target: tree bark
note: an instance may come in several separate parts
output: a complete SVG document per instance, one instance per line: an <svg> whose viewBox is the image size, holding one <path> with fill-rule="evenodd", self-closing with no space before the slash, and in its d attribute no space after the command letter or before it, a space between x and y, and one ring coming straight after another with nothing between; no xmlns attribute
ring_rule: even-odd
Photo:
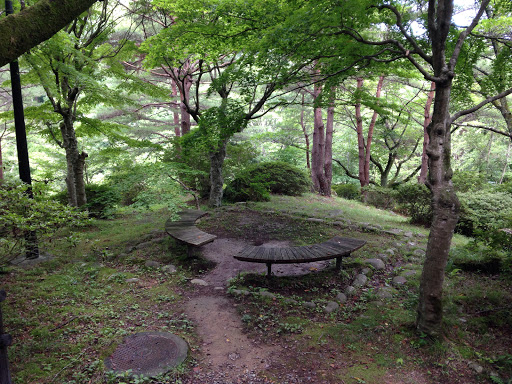
<svg viewBox="0 0 512 384"><path fill-rule="evenodd" d="M190 90L193 82L188 75L184 80L183 90L180 93L181 102L180 106L181 118L181 134L184 135L190 132L191 124L191 117L186 107L185 101L188 103L190 95Z"/></svg>
<svg viewBox="0 0 512 384"><path fill-rule="evenodd" d="M313 143L311 161L311 171L313 184L315 191L322 195L330 196L330 188L328 192L326 178L324 173L325 157L325 128L322 115L322 108L318 106L314 108L314 120ZM319 98L322 91L322 86L319 82L314 85L313 97L316 102Z"/></svg>
<svg viewBox="0 0 512 384"><path fill-rule="evenodd" d="M333 96L327 110L326 128L325 137L324 167L325 187L325 196L331 197L332 175L332 145L333 141L334 121L334 115L335 109L334 100L334 96Z"/></svg>
<svg viewBox="0 0 512 384"><path fill-rule="evenodd" d="M307 169L311 171L310 156L310 143L309 136L307 133L304 117L304 113L305 97L303 93L302 98L301 108L300 121L301 127L304 135L306 148L306 163Z"/></svg>
<svg viewBox="0 0 512 384"><path fill-rule="evenodd" d="M356 130L358 142L358 156L359 162L358 171L360 184L362 188L367 185L366 183L364 171L365 153L365 145L364 141L362 120L360 99L358 99L355 105L356 126ZM357 77L357 88L358 90L362 89L363 83L364 82L363 78Z"/></svg>
<svg viewBox="0 0 512 384"><path fill-rule="evenodd" d="M219 143L219 147L214 151L210 152L210 185L209 206L213 208L220 207L222 203L223 191L223 164L226 156L226 152L227 144L230 138L226 138Z"/></svg>
<svg viewBox="0 0 512 384"><path fill-rule="evenodd" d="M425 184L427 176L428 170L428 157L426 151L429 141L428 130L428 126L432 120L432 116L430 112L431 107L435 91L435 82L431 82L431 87L427 99L424 110L424 121L423 125L424 131L424 135L423 148L421 160L421 166L420 173L418 177L418 183Z"/></svg>
<svg viewBox="0 0 512 384"><path fill-rule="evenodd" d="M65 0L61 1L49 0L41 0L34 5L26 8L17 14L6 17L0 21L0 67L5 65L15 60L24 53L52 36L95 3L98 0Z"/></svg>
<svg viewBox="0 0 512 384"><path fill-rule="evenodd" d="M435 336L441 334L441 325L443 313L442 306L442 298L444 275L452 238L459 214L460 206L452 184L451 153L451 136L449 108L451 87L452 81L449 77L444 83L437 82L435 92L434 109L431 123L428 127L428 134L430 141L427 147L428 163L429 170L427 184L432 193L433 220L431 225L426 254L426 258L423 268L420 286L418 314L416 324L419 331Z"/></svg>
<svg viewBox="0 0 512 384"><path fill-rule="evenodd" d="M374 111L372 117L369 127L366 144L366 151L364 165L364 175L365 185L369 185L370 181L369 171L371 151L371 145L373 137L374 128L376 123L376 120L378 115L377 111ZM380 75L377 86L376 97L378 100L380 97L384 79L384 76Z"/></svg>
<svg viewBox="0 0 512 384"><path fill-rule="evenodd" d="M499 183L500 184L502 184L508 167L508 163L510 155L512 145L512 141L510 142L509 142L507 150L505 164L502 173ZM1 158L0 156L0 160L1 162ZM1 152L0 154L1 156Z"/></svg>
<svg viewBox="0 0 512 384"><path fill-rule="evenodd" d="M175 109L173 112L173 120L174 132L176 137L181 137L180 116L179 112ZM171 80L172 94L173 99L176 99L178 95L178 89L174 80Z"/></svg>

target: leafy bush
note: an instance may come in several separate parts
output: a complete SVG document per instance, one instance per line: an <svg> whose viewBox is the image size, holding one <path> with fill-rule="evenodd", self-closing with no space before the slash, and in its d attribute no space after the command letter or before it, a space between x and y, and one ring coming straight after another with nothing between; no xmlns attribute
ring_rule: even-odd
<svg viewBox="0 0 512 384"><path fill-rule="evenodd" d="M118 191L108 185L88 184L85 188L87 202L85 206L81 207L82 210L88 210L91 217L104 219L113 217L115 210L121 199L121 197ZM67 191L65 189L53 197L59 203L66 206L68 203Z"/></svg>
<svg viewBox="0 0 512 384"><path fill-rule="evenodd" d="M473 236L476 230L488 230L492 228L498 229L505 228L509 219L512 218L512 195L504 192L496 192L492 193L486 191L462 193L458 194L461 205L461 213L456 231L468 236Z"/></svg>
<svg viewBox="0 0 512 384"><path fill-rule="evenodd" d="M411 223L427 226L431 224L432 218L431 193L427 187L423 184L415 183L408 183L399 186L394 192L394 196L398 205L398 209L405 214L410 217Z"/></svg>
<svg viewBox="0 0 512 384"><path fill-rule="evenodd" d="M355 184L351 183L346 183L348 184L337 184L332 186L332 188L336 194L340 197L351 200L360 200L361 194L359 186Z"/></svg>
<svg viewBox="0 0 512 384"><path fill-rule="evenodd" d="M310 183L309 178L302 170L283 162L267 162L253 165L240 173L226 188L224 196L230 201L264 201L269 199L269 193L297 196L309 190Z"/></svg>
<svg viewBox="0 0 512 384"><path fill-rule="evenodd" d="M118 192L109 185L90 184L86 186L86 190L87 204L83 207L87 209L92 217L104 219L113 217L117 206L119 203L121 198Z"/></svg>
<svg viewBox="0 0 512 384"><path fill-rule="evenodd" d="M477 191L487 187L487 183L485 177L482 173L475 171L455 171L452 178L452 181L456 191L465 193L471 191Z"/></svg>
<svg viewBox="0 0 512 384"><path fill-rule="evenodd" d="M18 183L12 183L2 182L0 185L0 261L4 261L22 247L26 232L36 231L39 239L43 239L53 236L60 228L73 228L83 226L89 223L87 219L87 213L78 211L68 206L47 198L42 195L36 195L34 199L29 198L26 185Z"/></svg>
<svg viewBox="0 0 512 384"><path fill-rule="evenodd" d="M363 193L362 198L365 203L382 209L390 209L394 207L396 203L394 194L396 193L391 189L373 185L363 187Z"/></svg>

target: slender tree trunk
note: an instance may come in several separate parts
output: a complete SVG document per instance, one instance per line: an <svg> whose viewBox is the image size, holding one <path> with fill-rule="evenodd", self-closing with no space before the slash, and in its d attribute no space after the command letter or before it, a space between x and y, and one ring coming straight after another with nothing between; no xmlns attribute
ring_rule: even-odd
<svg viewBox="0 0 512 384"><path fill-rule="evenodd" d="M430 335L439 335L441 331L441 323L443 314L442 307L442 295L445 269L451 242L459 214L460 206L452 184L451 153L451 134L449 109L451 86L451 77L450 79L436 84L434 107L431 123L428 127L428 135L430 139L427 149L429 171L427 185L431 189L432 195L433 219L427 246L426 257L422 273L420 286L418 314L416 322L418 330Z"/></svg>
<svg viewBox="0 0 512 384"><path fill-rule="evenodd" d="M300 121L301 127L304 135L306 147L306 161L307 169L311 171L310 156L310 143L309 136L307 133L304 117L304 111L305 97L303 93L302 98L301 108Z"/></svg>
<svg viewBox="0 0 512 384"><path fill-rule="evenodd" d="M324 164L325 190L324 196L331 196L332 174L332 144L333 140L334 120L335 105L334 104L334 95L327 110L325 141Z"/></svg>
<svg viewBox="0 0 512 384"><path fill-rule="evenodd" d="M72 206L79 207L86 204L84 173L84 163L87 156L85 152L80 153L78 149L78 144L75 133L72 118L70 114L66 114L63 121L61 122L60 127L63 141L61 141L66 152L67 171L66 182L68 197L68 203Z"/></svg>
<svg viewBox="0 0 512 384"><path fill-rule="evenodd" d="M190 132L191 124L191 117L187 110L185 105L185 101L188 103L190 96L190 91L192 84L192 80L187 76L184 80L183 92L180 92L181 104L180 103L181 121L181 134L184 135Z"/></svg>
<svg viewBox="0 0 512 384"><path fill-rule="evenodd" d="M324 172L325 156L325 129L322 116L322 107L314 107L314 120L313 143L311 165L313 186L318 193L325 195L327 190ZM322 89L322 85L318 83L314 85L314 99L317 100L320 96Z"/></svg>
<svg viewBox="0 0 512 384"><path fill-rule="evenodd" d="M378 115L378 111L374 111L369 127L366 144L366 151L364 163L364 175L365 185L369 185L370 179L369 171L371 152L371 147L373 136L374 129ZM381 75L377 85L376 98L379 99L381 95L382 85L383 87L384 76Z"/></svg>
<svg viewBox="0 0 512 384"><path fill-rule="evenodd" d="M230 138L226 138L220 143L218 148L214 151L210 153L210 185L209 206L214 208L216 207L220 207L222 203L223 191L223 164L226 156L226 152L227 144Z"/></svg>
<svg viewBox="0 0 512 384"><path fill-rule="evenodd" d="M508 145L506 156L505 164L503 169L502 174L500 179L499 184L502 184L507 170L508 169L508 165L511 149L512 145L512 141L510 141Z"/></svg>
<svg viewBox="0 0 512 384"><path fill-rule="evenodd" d="M358 143L358 154L359 164L358 171L360 184L363 189L367 184L365 179L364 166L366 156L365 155L365 146L363 132L363 128L361 110L361 105L360 100L357 100L355 107L356 123L356 128ZM357 77L357 89L361 91L364 82L363 78Z"/></svg>
<svg viewBox="0 0 512 384"><path fill-rule="evenodd" d="M176 137L181 137L180 116L179 112L175 109L173 112L173 120L174 132ZM174 80L171 80L172 94L171 94L174 100L176 100L178 96L178 89Z"/></svg>
<svg viewBox="0 0 512 384"><path fill-rule="evenodd" d="M0 136L0 181L3 180L4 180L4 168L3 164L2 149L2 139Z"/></svg>
<svg viewBox="0 0 512 384"><path fill-rule="evenodd" d="M424 110L424 121L423 125L424 131L424 135L423 148L421 160L421 166L420 173L418 177L418 183L425 184L427 176L428 170L428 157L426 151L429 141L428 130L428 126L432 119L430 112L431 107L434 96L435 90L435 82L431 82L431 87L427 99Z"/></svg>

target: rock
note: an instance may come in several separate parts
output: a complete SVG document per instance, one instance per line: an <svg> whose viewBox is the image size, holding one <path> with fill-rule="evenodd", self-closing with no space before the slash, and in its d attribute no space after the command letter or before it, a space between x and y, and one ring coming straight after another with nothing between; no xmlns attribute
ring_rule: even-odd
<svg viewBox="0 0 512 384"><path fill-rule="evenodd" d="M393 243L394 246L400 248L404 246L404 243L397 241Z"/></svg>
<svg viewBox="0 0 512 384"><path fill-rule="evenodd" d="M365 275L369 275L367 274L369 273L372 271L368 268L364 268L361 270L361 274Z"/></svg>
<svg viewBox="0 0 512 384"><path fill-rule="evenodd" d="M310 217L312 218L306 218L306 221L311 222L321 223L325 223L325 220L323 219L316 218Z"/></svg>
<svg viewBox="0 0 512 384"><path fill-rule="evenodd" d="M469 363L469 367L475 371L475 372L479 374L483 373L484 370L482 366L474 362L470 362L472 363Z"/></svg>
<svg viewBox="0 0 512 384"><path fill-rule="evenodd" d="M266 291L262 291L258 293L260 296L270 298L275 298L276 296L276 295L270 292Z"/></svg>
<svg viewBox="0 0 512 384"><path fill-rule="evenodd" d="M344 293L340 293L336 296L336 300L341 303L343 304L344 303L347 301L347 297Z"/></svg>
<svg viewBox="0 0 512 384"><path fill-rule="evenodd" d="M165 265L161 268L163 272L169 273L173 273L177 272L177 267L171 264L167 264L169 265Z"/></svg>
<svg viewBox="0 0 512 384"><path fill-rule="evenodd" d="M413 270L405 270L399 275L405 277L415 276L417 273L417 271Z"/></svg>
<svg viewBox="0 0 512 384"><path fill-rule="evenodd" d="M416 249L413 251L413 255L420 257L424 257L425 255L425 251L422 249Z"/></svg>
<svg viewBox="0 0 512 384"><path fill-rule="evenodd" d="M352 285L357 288L365 285L367 281L367 277L366 276L362 274L358 274L355 278Z"/></svg>
<svg viewBox="0 0 512 384"><path fill-rule="evenodd" d="M414 247L418 244L417 243L413 241L409 241L408 243L407 241L407 245L410 247Z"/></svg>
<svg viewBox="0 0 512 384"><path fill-rule="evenodd" d="M407 281L407 279L405 277L401 276L395 276L392 281L393 285L402 285L406 283Z"/></svg>
<svg viewBox="0 0 512 384"><path fill-rule="evenodd" d="M413 233L409 231L405 232L403 235L406 237L413 237Z"/></svg>
<svg viewBox="0 0 512 384"><path fill-rule="evenodd" d="M250 292L246 290L232 289L234 290L231 290L232 293L236 295L240 295L245 296L249 295Z"/></svg>
<svg viewBox="0 0 512 384"><path fill-rule="evenodd" d="M404 231L400 229L391 229L385 232L395 235L398 235L402 233Z"/></svg>
<svg viewBox="0 0 512 384"><path fill-rule="evenodd" d="M383 230L383 227L381 225L377 224L373 224L373 227L379 230Z"/></svg>
<svg viewBox="0 0 512 384"><path fill-rule="evenodd" d="M294 305L298 304L298 302L296 300L288 298L284 299L283 302L287 304Z"/></svg>
<svg viewBox="0 0 512 384"><path fill-rule="evenodd" d="M208 283L205 281L201 279L193 279L189 282L192 284L202 286L208 286Z"/></svg>
<svg viewBox="0 0 512 384"><path fill-rule="evenodd" d="M426 235L422 233L417 233L416 236L420 238L426 238Z"/></svg>
<svg viewBox="0 0 512 384"><path fill-rule="evenodd" d="M368 264L369 264L374 268L377 270L381 270L385 268L385 264L384 263L381 259L377 258L372 258L374 259L367 259L363 261Z"/></svg>
<svg viewBox="0 0 512 384"><path fill-rule="evenodd" d="M395 255L396 249L392 248L388 249L385 252L392 256Z"/></svg>
<svg viewBox="0 0 512 384"><path fill-rule="evenodd" d="M213 288L215 289L213 290L218 291L224 291L224 287L218 286Z"/></svg>
<svg viewBox="0 0 512 384"><path fill-rule="evenodd" d="M382 260L386 260L389 256L387 254L381 253L377 255L378 258Z"/></svg>
<svg viewBox="0 0 512 384"><path fill-rule="evenodd" d="M161 265L161 263L156 261L148 260L145 262L145 266L149 268L159 268Z"/></svg>
<svg viewBox="0 0 512 384"><path fill-rule="evenodd" d="M133 252L136 248L135 246L127 246L125 252L126 253L128 254Z"/></svg>
<svg viewBox="0 0 512 384"><path fill-rule="evenodd" d="M304 302L304 307L311 309L316 308L316 304L313 302Z"/></svg>
<svg viewBox="0 0 512 384"><path fill-rule="evenodd" d="M325 307L324 306L324 311L327 313L331 313L337 311L339 308L339 304L335 302L331 301L330 302L329 301Z"/></svg>
<svg viewBox="0 0 512 384"><path fill-rule="evenodd" d="M127 280L126 278L126 283L136 283L140 281L140 279L138 278L128 278Z"/></svg>
<svg viewBox="0 0 512 384"><path fill-rule="evenodd" d="M336 226L344 227L350 223L346 223L342 221L334 221L332 224Z"/></svg>
<svg viewBox="0 0 512 384"><path fill-rule="evenodd" d="M350 296L354 294L356 290L356 288L352 286L347 286L344 292L347 296Z"/></svg>
<svg viewBox="0 0 512 384"><path fill-rule="evenodd" d="M379 288L376 294L376 296L380 299L389 299L393 298L393 296L394 290L390 287L381 287L383 288Z"/></svg>
<svg viewBox="0 0 512 384"><path fill-rule="evenodd" d="M327 213L327 217L336 217L344 215L344 212L341 210L332 210Z"/></svg>

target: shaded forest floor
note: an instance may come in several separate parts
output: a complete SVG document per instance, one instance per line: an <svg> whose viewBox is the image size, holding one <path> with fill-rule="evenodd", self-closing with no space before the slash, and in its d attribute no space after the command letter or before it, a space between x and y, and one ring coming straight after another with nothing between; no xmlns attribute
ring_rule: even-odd
<svg viewBox="0 0 512 384"><path fill-rule="evenodd" d="M162 232L168 212L128 213L114 220L101 221L77 234L65 234L45 246L50 259L29 268L11 267L1 280L9 296L3 306L6 331L14 337L14 345L8 349L15 383L371 383L507 383L512 376L512 285L510 276L465 271L450 264L446 275L445 336L442 341L430 340L414 331L414 321L418 287L428 230L408 225L404 217L354 202L308 195L300 198L274 196L270 203L238 204L213 211L197 226L219 238L191 259L185 250ZM186 362L166 375L151 379L116 377L104 371L103 362L127 334L144 331L168 331L183 337L191 347ZM344 260L342 272L336 272L329 262L274 267L272 279L265 278L265 265L238 262L231 257L246 244L299 245L316 243L337 235L365 239L367 245ZM468 239L456 236L453 248L463 248ZM366 259L381 259L384 266L376 270ZM355 290L343 297L349 286L355 286Z"/></svg>

